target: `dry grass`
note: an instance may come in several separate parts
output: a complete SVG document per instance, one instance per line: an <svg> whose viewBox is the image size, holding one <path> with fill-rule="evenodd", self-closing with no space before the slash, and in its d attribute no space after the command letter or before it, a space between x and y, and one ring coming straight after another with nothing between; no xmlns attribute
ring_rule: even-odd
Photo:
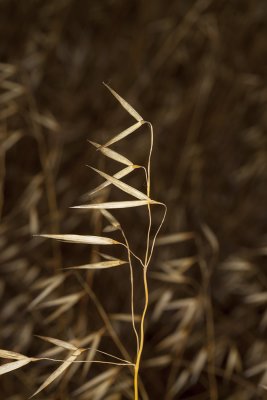
<svg viewBox="0 0 267 400"><path fill-rule="evenodd" d="M0 368L0 376L23 367L27 364L42 361L61 362L60 366L48 376L31 397L36 396L50 385L75 363L89 364L93 363L132 367L134 400L139 400L139 371L144 345L144 329L149 300L149 295L147 277L148 268L152 257L156 239L166 217L167 208L163 203L150 199L151 185L151 161L154 137L152 124L146 121L119 95L105 83L105 85L128 113L139 122L115 136L103 145L96 144L97 150L105 156L120 163L132 166L134 170L143 169L146 182L146 194L114 176L124 176L124 169L112 176L95 168L90 167L105 180L93 193L105 190L108 185L112 185L138 200L103 202L72 207L93 210L101 213L107 219L110 224L106 229L110 232L120 231L123 243L110 237L72 234L42 234L38 236L68 243L88 244L96 246L107 246L120 245L124 247L128 256L128 261L124 261L107 254L98 254L104 260L88 264L65 268L69 270L100 270L117 267L128 263L130 268L130 296L132 329L136 338L136 353L133 361L119 358L96 348L78 348L71 343L57 339L40 336L40 338L58 347L69 350L70 354L65 360L46 357L30 357L7 350L0 350L0 358L17 360L3 364ZM56 274L50 279L40 282L39 289L43 289L31 303L28 308L32 310L36 308L57 308L46 319L47 324L57 320L61 315L82 300L89 289L85 279L79 278L84 291L70 294L47 301L43 301L54 289L64 281L61 274ZM145 255L141 256L135 254L130 245L125 232L118 220L107 209L118 209L133 208L146 205L148 212L148 227L144 239ZM143 125L148 125L150 138L147 166L140 166L133 163L119 153L109 148L110 144L115 144L137 130ZM139 319L140 327L136 328L134 277L134 273L132 260L133 256L137 260L142 271L144 292L145 296L143 308ZM163 206L163 211L161 221L152 236L152 206ZM91 350L97 355L100 353L120 361L97 360L93 358ZM104 391L100 391L102 398L114 381L103 380ZM115 343L119 341L123 356L127 353L120 341L119 337L114 333L116 338ZM84 360L77 360L86 350L90 357ZM110 325L109 317L104 314L104 320ZM147 396L141 386L142 397Z"/></svg>
<svg viewBox="0 0 267 400"><path fill-rule="evenodd" d="M20 3L12 0L3 0L0 5L0 32L1 36L0 93L0 342L1 354L0 399L23 400L40 390L36 397L42 399L112 400L133 399L137 394L137 371L139 378L139 399L251 400L267 398L266 296L266 183L267 173L266 132L266 2L193 0L164 2L93 2L87 7L84 2L70 0ZM138 113L113 91L126 113L100 87L104 78L138 109ZM154 250L154 258L150 257L153 238L161 222L163 207L150 199L158 199L168 205L168 213ZM150 177L147 157L150 151L150 124L143 123L143 114L155 127L152 173ZM147 280L149 289L149 308L144 307L144 284ZM35 237L41 233L57 236L58 241ZM150 209L152 225L149 233L146 218ZM83 166L94 165L94 171Z"/></svg>

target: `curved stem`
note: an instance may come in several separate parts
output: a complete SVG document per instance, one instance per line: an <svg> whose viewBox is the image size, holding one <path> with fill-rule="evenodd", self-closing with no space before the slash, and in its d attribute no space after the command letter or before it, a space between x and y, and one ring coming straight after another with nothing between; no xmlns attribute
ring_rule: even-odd
<svg viewBox="0 0 267 400"><path fill-rule="evenodd" d="M137 351L138 352L140 347L139 340L139 336L136 328L135 321L134 299L134 285L133 270L131 258L131 254L128 241L124 231L121 227L120 229L123 236L127 247L129 264L130 270L131 293L131 315L133 331L134 331L136 337Z"/></svg>
<svg viewBox="0 0 267 400"><path fill-rule="evenodd" d="M153 238L151 246L150 254L148 260L148 264L150 263L152 255L153 255L153 251L155 246L155 242L159 232L160 232L162 226L165 220L167 212L167 206L163 203L158 203L158 204L163 206L164 208L164 213L162 219L156 232Z"/></svg>
<svg viewBox="0 0 267 400"><path fill-rule="evenodd" d="M148 306L149 297L147 281L147 266L145 266L143 272L143 278L145 293L145 305L143 311L141 320L140 335L140 345L135 364L134 371L134 400L138 400L139 399L138 390L138 377L140 365L141 358L143 350L144 344L144 323L147 310Z"/></svg>
<svg viewBox="0 0 267 400"><path fill-rule="evenodd" d="M148 210L149 222L147 234L145 259L143 271L143 280L145 296L145 303L144 308L142 313L140 329L140 345L137 354L134 370L134 399L137 400L139 399L138 388L138 379L140 364L141 359L144 345L144 324L149 301L149 295L147 279L147 274L148 264L150 257L149 253L150 239L151 230L152 222L151 208L148 202ZM151 174L150 170L151 166L151 159L153 147L153 128L151 122L146 122L150 129L150 147L148 159L146 179L147 181L147 196L150 197L150 186Z"/></svg>

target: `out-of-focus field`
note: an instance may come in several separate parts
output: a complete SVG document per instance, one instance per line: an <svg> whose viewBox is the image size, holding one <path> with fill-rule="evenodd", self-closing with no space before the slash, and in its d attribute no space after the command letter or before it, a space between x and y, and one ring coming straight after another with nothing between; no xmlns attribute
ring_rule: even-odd
<svg viewBox="0 0 267 400"><path fill-rule="evenodd" d="M152 196L167 204L168 212L161 236L193 231L190 235L174 236L176 242L158 243L149 270L150 305L146 323L146 338L140 373L142 399L241 400L267 399L267 308L267 111L267 1L237 0L126 1L118 0L91 1L71 0L23 1L1 0L0 5L0 340L0 347L31 356L39 355L53 347L34 335L48 336L107 352L123 358L135 357L134 337L129 320L130 308L129 268L74 274L61 269L99 260L98 247L53 242L32 236L41 233L74 233L100 235L106 223L99 213L75 211L69 207L89 201L84 195L102 181L86 165L116 173L118 166L105 159L88 143L87 139L102 143L131 124L131 119L101 84L104 80L126 99L147 120L153 123L155 134L152 168ZM38 395L40 399L67 400L133 399L131 368L75 362L62 377ZM0 377L0 400L22 400L28 398L58 365L48 360L29 365ZM117 213L137 253L144 251L145 214L138 210ZM145 163L148 149L148 135L143 132L131 136L116 148L137 164ZM143 305L143 290L140 272L135 271L136 311L139 315ZM145 191L144 175L127 181ZM96 200L119 199L116 189ZM103 354L90 351L87 359L107 360ZM68 353L52 353L50 357L64 359ZM160 217L156 210L153 215L155 225ZM90 290L84 293L84 282Z"/></svg>

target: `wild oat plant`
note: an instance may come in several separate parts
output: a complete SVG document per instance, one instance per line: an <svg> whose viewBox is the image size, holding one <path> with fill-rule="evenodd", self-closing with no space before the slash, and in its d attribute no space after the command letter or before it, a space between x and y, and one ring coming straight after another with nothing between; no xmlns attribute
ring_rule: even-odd
<svg viewBox="0 0 267 400"><path fill-rule="evenodd" d="M84 371L88 371L89 364L95 363L111 365L112 368L94 378L76 390L76 395L83 394L87 398L101 399L105 395L122 367L129 367L132 377L132 384L126 381L126 385L130 386L130 397L138 400L140 392L143 398L148 398L139 376L139 371L144 345L144 327L149 298L147 275L157 237L165 218L167 209L166 205L151 198L151 160L153 148L153 128L151 123L145 120L117 93L105 83L105 85L126 111L136 120L134 124L115 136L103 145L90 141L99 153L125 166L120 171L113 175L107 173L91 167L97 174L104 178L104 182L88 194L94 197L111 185L126 193L134 199L129 200L106 202L99 202L91 204L79 205L72 208L97 211L107 220L109 225L105 228L106 232L118 232L122 240L115 240L111 237L87 235L63 234L43 234L39 236L65 242L102 246L120 246L125 253L125 257L119 258L103 253L99 253L103 260L87 264L66 268L65 274L61 273L42 281L38 288L40 292L36 298L29 304L29 309L33 309L39 304L71 274L75 275L83 287L82 291L46 302L48 307L57 306L56 311L49 316L48 321L55 321L57 317L74 305L85 295L89 295L95 304L107 330L124 357L123 359L98 349L101 333L92 334L81 340L64 341L58 338L39 336L39 338L54 346L40 356L32 357L8 350L0 350L0 357L11 361L0 366L0 376L32 363L48 361L59 365L43 382L31 397L35 396L44 390L58 378L62 377L64 372L74 366L74 373L79 366L84 365ZM88 284L79 274L80 270L92 271L120 267L124 268L127 263L129 265L130 287L131 322L136 344L136 352L134 360L130 359L129 353L124 347L113 328L101 304ZM146 207L148 218L147 229L144 237L145 251L143 255L137 255L133 250L125 232L120 223L110 210L135 208L136 207ZM113 150L109 147L137 131L143 125L147 126L150 139L150 145L147 164L146 166L136 164L118 152ZM138 319L135 310L134 268L141 268L144 294L144 303L139 322L139 326L135 323ZM146 182L146 193L122 181L123 178L140 168L144 174ZM152 231L152 207L162 207L162 216L158 226ZM106 359L101 361L95 359L97 354L105 355ZM59 356L63 351L67 351L69 355L64 359ZM138 263L133 265L133 258Z"/></svg>

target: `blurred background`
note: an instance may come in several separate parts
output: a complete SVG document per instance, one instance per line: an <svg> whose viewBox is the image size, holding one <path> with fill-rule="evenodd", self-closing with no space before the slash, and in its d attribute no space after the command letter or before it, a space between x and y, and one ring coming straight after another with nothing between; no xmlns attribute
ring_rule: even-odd
<svg viewBox="0 0 267 400"><path fill-rule="evenodd" d="M267 169L267 86L267 4L265 0L229 0L132 1L112 0L94 1L68 0L48 1L30 0L26 2L1 0L0 5L0 299L0 347L33 356L49 350L49 345L33 335L43 335L98 348L123 358L135 356L134 338L129 321L130 305L129 269L73 275L61 269L99 259L97 247L56 243L32 236L39 233L78 233L100 235L106 223L99 213L79 212L69 207L87 202L86 193L102 181L86 165L115 173L119 166L99 156L87 139L102 143L134 122L104 87L102 81L106 82L131 104L145 119L153 123L155 133L152 166L152 196L168 205L168 214L149 271L150 305L146 326L146 341L140 374L142 399L242 400L267 399L267 352L266 339L267 317L267 242L266 189ZM39 395L39 399L133 399L131 369L85 364L81 366L74 364L61 379ZM56 367L48 361L24 367L0 377L0 399L17 400L27 399ZM141 254L144 249L145 212L126 210L118 214L135 250ZM137 164L146 163L149 146L148 137L143 127L141 132L121 143L117 148ZM136 312L140 314L143 304L142 281L136 272ZM145 191L144 176L138 175L128 182ZM111 193L105 192L99 201L119 194L113 188ZM154 223L159 223L160 215L155 210ZM84 281L87 286L86 296L82 293ZM106 359L99 353L98 360Z"/></svg>

